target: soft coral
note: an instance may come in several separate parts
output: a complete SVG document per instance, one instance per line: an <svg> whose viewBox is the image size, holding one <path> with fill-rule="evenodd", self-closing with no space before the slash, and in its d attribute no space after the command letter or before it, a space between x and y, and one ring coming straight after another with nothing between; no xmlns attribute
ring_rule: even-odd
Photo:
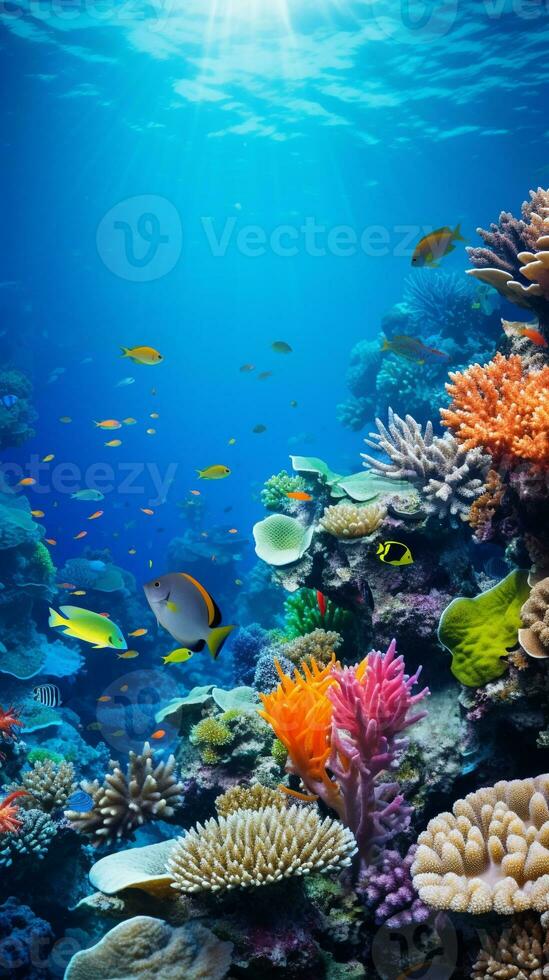
<svg viewBox="0 0 549 980"><path fill-rule="evenodd" d="M18 810L18 805L14 803L14 800L20 797L29 795L25 790L18 790L9 794L0 804L0 833L13 832L17 832L21 826L21 821L17 818Z"/></svg>

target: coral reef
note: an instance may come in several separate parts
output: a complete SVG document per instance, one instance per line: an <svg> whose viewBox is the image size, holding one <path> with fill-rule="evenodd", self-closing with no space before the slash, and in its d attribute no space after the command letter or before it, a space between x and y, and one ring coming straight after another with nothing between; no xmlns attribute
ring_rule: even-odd
<svg viewBox="0 0 549 980"><path fill-rule="evenodd" d="M28 804L49 813L56 809L62 808L76 787L74 765L70 762L63 762L57 763L47 759L43 761L35 761L32 769L24 774L20 782L21 788L26 791Z"/></svg>
<svg viewBox="0 0 549 980"><path fill-rule="evenodd" d="M516 920L496 938L490 936L484 938L483 946L475 962L470 980L489 980L494 977L500 980L544 980L549 974L549 937L546 930L538 920L527 918L523 921Z"/></svg>
<svg viewBox="0 0 549 980"><path fill-rule="evenodd" d="M521 358L517 355L505 357L499 353L486 365L473 364L463 372L450 373L451 383L446 386L451 399L449 408L441 410L442 423L452 429L466 451L479 448L500 462L506 460L513 464L524 460L545 466L549 465L549 364L538 371L526 372Z"/></svg>
<svg viewBox="0 0 549 980"><path fill-rule="evenodd" d="M326 600L324 609L316 592L308 589L301 589L300 591L288 597L285 602L285 634L291 640L311 633L315 630L320 629L337 632L343 636L348 632L351 618L348 611L337 607L330 599Z"/></svg>
<svg viewBox="0 0 549 980"><path fill-rule="evenodd" d="M9 897L0 907L0 976L30 980L38 980L46 975L43 968L47 962L47 955L55 939L54 931L48 922L34 914L31 908L14 897Z"/></svg>
<svg viewBox="0 0 549 980"><path fill-rule="evenodd" d="M270 565L279 566L293 563L299 559L310 545L314 529L312 525L307 528L295 518L282 514L273 514L254 525L253 530L257 556Z"/></svg>
<svg viewBox="0 0 549 980"><path fill-rule="evenodd" d="M266 651L258 660L254 677L254 686L258 691L265 692L269 692L275 688L279 682L279 675L275 665L275 659L285 673L292 672L293 662L281 652L283 647Z"/></svg>
<svg viewBox="0 0 549 980"><path fill-rule="evenodd" d="M14 802L26 796L26 792L22 790L17 790L9 793L0 803L0 834L17 832L22 825L22 821L18 815L19 805Z"/></svg>
<svg viewBox="0 0 549 980"><path fill-rule="evenodd" d="M14 370L1 370L0 375L0 450L21 445L35 435L32 422L38 417L31 403L32 393L32 385L30 379L20 371ZM15 396L14 404L5 405L3 399L7 396Z"/></svg>
<svg viewBox="0 0 549 980"><path fill-rule="evenodd" d="M209 820L204 826L199 825L176 843L167 862L168 869L174 880L174 888L183 892L213 891L264 886L288 877L306 875L316 871L326 873L348 866L357 847L352 833L330 818L321 820L316 810L294 805L286 809L271 806L257 811L237 810L228 816Z"/></svg>
<svg viewBox="0 0 549 980"><path fill-rule="evenodd" d="M385 851L378 865L368 866L363 870L358 886L368 908L374 910L376 924L400 930L412 924L419 925L427 921L431 910L420 899L414 886L411 875L411 869L418 846L412 844L404 859L398 851L390 850Z"/></svg>
<svg viewBox="0 0 549 980"><path fill-rule="evenodd" d="M265 483L260 495L261 501L265 509L281 512L291 503L288 493L302 492L307 490L307 483L303 478L297 475L288 474L284 469L276 475L271 476Z"/></svg>
<svg viewBox="0 0 549 980"><path fill-rule="evenodd" d="M93 805L90 810L82 812L67 810L65 816L75 830L92 837L96 845L108 840L132 836L137 829L150 820L171 817L180 803L183 789L175 774L175 759L172 754L165 762L158 762L155 766L154 753L149 744L145 743L141 754L130 751L126 774L117 762L111 762L111 772L106 774L102 785L98 780L82 782L82 789L92 797Z"/></svg>
<svg viewBox="0 0 549 980"><path fill-rule="evenodd" d="M334 654L341 646L343 642L342 636L337 631L317 628L311 632L283 644L279 648L285 660L298 667L304 660L314 658L317 663L324 666L331 662ZM277 652L277 658L283 671L288 672Z"/></svg>
<svg viewBox="0 0 549 980"><path fill-rule="evenodd" d="M283 810L287 805L287 797L279 791L257 783L250 786L236 786L228 790L216 799L215 804L219 817L226 817L239 810L261 810L267 807L272 807Z"/></svg>
<svg viewBox="0 0 549 980"><path fill-rule="evenodd" d="M426 830L419 835L418 848L412 868L413 881L421 899L430 907L479 914L494 911L503 916L532 909L542 913L549 908L549 811L549 776L540 776L533 779L501 781L491 788L480 789L455 802L451 813L443 813L429 822Z"/></svg>
<svg viewBox="0 0 549 980"><path fill-rule="evenodd" d="M490 461L489 457L480 450L461 446L455 438L446 433L443 437L435 436L432 423L428 421L424 432L414 418L408 415L403 420L390 409L387 428L380 419L375 419L378 431L365 440L366 444L377 451L384 451L391 461L387 463L367 454L362 454L364 465L372 467L375 473L397 480L408 480L420 489L423 505L427 513L435 515L439 520L457 517L465 522L468 518L471 506L476 498L484 492L484 484Z"/></svg>
<svg viewBox="0 0 549 980"><path fill-rule="evenodd" d="M355 540L374 533L381 525L386 515L386 510L381 504L377 503L361 507L354 504L340 503L336 505L327 507L320 519L320 524L324 530L338 538L342 539Z"/></svg>
<svg viewBox="0 0 549 980"><path fill-rule="evenodd" d="M533 657L549 657L549 578L544 578L533 585L530 595L522 607L520 613L523 628L518 630L518 639L523 649Z"/></svg>
<svg viewBox="0 0 549 980"><path fill-rule="evenodd" d="M233 660L233 670L236 681L241 685L248 685L252 684L258 660L263 649L269 644L269 634L259 623L253 622L246 626L241 626L230 638L230 650Z"/></svg>
<svg viewBox="0 0 549 980"><path fill-rule="evenodd" d="M51 844L57 833L56 825L47 814L37 808L27 810L20 810L17 817L17 826L12 830L0 836L0 867L10 867L13 863L25 858L33 863L44 858Z"/></svg>

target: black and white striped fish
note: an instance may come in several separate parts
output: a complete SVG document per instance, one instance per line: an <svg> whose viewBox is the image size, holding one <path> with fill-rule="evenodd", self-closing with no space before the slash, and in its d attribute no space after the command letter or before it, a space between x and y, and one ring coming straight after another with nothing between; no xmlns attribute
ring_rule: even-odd
<svg viewBox="0 0 549 980"><path fill-rule="evenodd" d="M37 702L48 707L55 707L61 705L61 694L59 688L53 684L45 684L34 687L33 692L33 699Z"/></svg>

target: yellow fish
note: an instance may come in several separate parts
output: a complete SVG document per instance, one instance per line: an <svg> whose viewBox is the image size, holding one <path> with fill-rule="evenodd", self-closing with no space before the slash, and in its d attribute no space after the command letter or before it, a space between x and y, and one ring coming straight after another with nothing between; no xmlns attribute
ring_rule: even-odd
<svg viewBox="0 0 549 980"><path fill-rule="evenodd" d="M94 425L99 428L105 430L112 430L121 428L121 424L118 420L112 419L107 419L98 422L94 420Z"/></svg>
<svg viewBox="0 0 549 980"><path fill-rule="evenodd" d="M125 652L117 655L118 659L128 660L137 658L139 656L139 652L135 650L129 650Z"/></svg>
<svg viewBox="0 0 549 980"><path fill-rule="evenodd" d="M174 650L168 655L162 658L164 664L169 663L183 663L189 660L193 656L193 652L187 648L179 648Z"/></svg>
<svg viewBox="0 0 549 980"><path fill-rule="evenodd" d="M156 434L156 429L154 428L149 428L146 430L146 434L151 436Z"/></svg>
<svg viewBox="0 0 549 980"><path fill-rule="evenodd" d="M428 266L434 269L438 266L438 260L453 251L456 247L454 242L459 241L464 242L465 240L461 234L460 224L458 224L453 231L449 226L445 226L422 237L416 246L412 258L412 265L416 267Z"/></svg>
<svg viewBox="0 0 549 980"><path fill-rule="evenodd" d="M122 444L122 440L118 439L113 439L106 442L105 441L105 446L110 447L118 447Z"/></svg>
<svg viewBox="0 0 549 980"><path fill-rule="evenodd" d="M113 648L123 650L127 650L127 644L121 631L117 625L102 615L89 610L74 606L60 606L60 613L50 608L49 627L63 627L64 635L82 640L93 645L95 649Z"/></svg>
<svg viewBox="0 0 549 980"><path fill-rule="evenodd" d="M32 486L36 484L36 479L35 479L31 477L24 477L26 478L22 478L18 483L18 486Z"/></svg>
<svg viewBox="0 0 549 980"><path fill-rule="evenodd" d="M43 457L42 462L49 462L53 460L54 460L55 456L53 456L55 455L50 453Z"/></svg>
<svg viewBox="0 0 549 980"><path fill-rule="evenodd" d="M132 548L128 549L128 554L130 555L134 555L136 554L136 550L133 546Z"/></svg>
<svg viewBox="0 0 549 980"><path fill-rule="evenodd" d="M36 518L42 518L46 515L45 514L42 510L31 510L31 515Z"/></svg>
<svg viewBox="0 0 549 980"><path fill-rule="evenodd" d="M128 634L131 637L138 637L146 635L149 631L145 628L139 628Z"/></svg>
<svg viewBox="0 0 549 980"><path fill-rule="evenodd" d="M85 590L78 589L80 590L75 590L71 591L71 595L79 596L83 596L87 594Z"/></svg>
<svg viewBox="0 0 549 980"><path fill-rule="evenodd" d="M231 471L227 466L221 465L212 465L202 470L198 469L196 471L200 479L211 480L218 480L226 478L230 475Z"/></svg>
<svg viewBox="0 0 549 980"><path fill-rule="evenodd" d="M138 346L131 348L121 347L123 357L129 357L134 363L138 363L144 365L154 365L159 363L163 360L163 356L155 348L148 346Z"/></svg>
<svg viewBox="0 0 549 980"><path fill-rule="evenodd" d="M396 566L408 565L413 563L413 558L408 546L400 542L394 541L386 541L379 544L376 553L380 560L384 563Z"/></svg>
<svg viewBox="0 0 549 980"><path fill-rule="evenodd" d="M160 417L158 412L151 412L149 417L154 420L158 419Z"/></svg>
<svg viewBox="0 0 549 980"><path fill-rule="evenodd" d="M136 424L137 420L133 417L129 417L122 420L124 425L131 425Z"/></svg>

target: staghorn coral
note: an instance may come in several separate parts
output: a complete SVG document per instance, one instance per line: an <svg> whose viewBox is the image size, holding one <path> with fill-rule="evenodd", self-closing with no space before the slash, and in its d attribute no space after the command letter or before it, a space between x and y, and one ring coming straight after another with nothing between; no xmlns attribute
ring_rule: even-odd
<svg viewBox="0 0 549 980"><path fill-rule="evenodd" d="M531 656L540 657L549 657L549 578L543 578L533 586L529 597L521 608L520 615L523 626L518 635L521 645Z"/></svg>
<svg viewBox="0 0 549 980"><path fill-rule="evenodd" d="M76 788L74 765L70 762L56 763L47 759L43 761L36 761L32 769L24 774L20 782L22 788L27 792L30 805L49 813L55 809L63 807Z"/></svg>
<svg viewBox="0 0 549 980"><path fill-rule="evenodd" d="M497 461L507 460L512 464L525 460L545 466L549 465L549 365L538 371L526 372L521 358L517 354L506 358L500 352L487 365L473 364L463 372L450 373L451 383L446 386L452 400L448 409L441 409L442 423L455 432L456 437L465 449L470 450L479 447Z"/></svg>
<svg viewBox="0 0 549 980"><path fill-rule="evenodd" d="M340 503L333 506L328 506L324 511L319 523L326 532L342 540L357 540L365 536L373 534L381 525L386 515L386 509L378 503L360 507L355 504Z"/></svg>
<svg viewBox="0 0 549 980"><path fill-rule="evenodd" d="M267 787L258 783L250 786L235 786L216 798L215 805L218 815L222 817L226 817L239 810L261 810L267 807L274 807L278 809L285 809L287 805L287 797L278 790Z"/></svg>
<svg viewBox="0 0 549 980"><path fill-rule="evenodd" d="M264 507L268 510L284 512L285 508L289 508L291 502L287 495L291 492L307 491L307 484L303 477L296 475L290 475L287 471L283 470L267 479L260 494L260 498Z"/></svg>
<svg viewBox="0 0 549 980"><path fill-rule="evenodd" d="M549 976L549 937L546 930L539 921L527 917L524 921L516 920L496 938L492 937L485 937L471 974L471 980L489 980L493 978L500 980L546 980Z"/></svg>
<svg viewBox="0 0 549 980"><path fill-rule="evenodd" d="M95 846L107 840L132 837L136 829L153 819L171 817L182 799L183 785L176 779L174 755L170 755L167 761L154 764L154 753L149 744L145 743L141 755L131 751L125 775L118 762L110 761L111 772L106 774L102 785L97 781L81 783L82 789L92 797L93 805L89 811L80 812L67 810L65 816L75 830L92 837Z"/></svg>
<svg viewBox="0 0 549 980"><path fill-rule="evenodd" d="M0 803L0 834L11 832L16 832L21 826L21 820L18 815L18 805L14 801L27 795L24 790L16 790L9 793Z"/></svg>
<svg viewBox="0 0 549 980"><path fill-rule="evenodd" d="M331 662L333 653L341 647L343 640L340 634L332 630L327 630L318 628L303 636L298 637L284 644L280 648L286 660L298 666L306 659L314 658L317 663L324 666ZM282 664L283 670L287 672L286 667Z"/></svg>
<svg viewBox="0 0 549 980"><path fill-rule="evenodd" d="M316 872L326 873L348 866L357 847L352 832L328 817L321 821L317 810L293 805L285 809L270 806L259 811L241 810L216 820L212 818L203 825L199 824L176 842L167 863L168 870L174 879L173 887L179 891L190 893L204 891L219 892L235 888L260 887L288 877L301 876Z"/></svg>
<svg viewBox="0 0 549 980"><path fill-rule="evenodd" d="M404 859L398 851L392 850L385 851L379 864L366 867L363 871L359 882L358 891L363 895L366 906L375 911L375 924L380 925L386 924L390 928L399 930L413 924L418 926L429 918L430 910L419 898L412 881L410 870L415 857L417 846L412 844Z"/></svg>
<svg viewBox="0 0 549 980"><path fill-rule="evenodd" d="M231 962L232 943L219 940L210 929L197 922L190 922L178 927L173 927L158 918L140 915L120 923L108 932L96 945L78 952L72 957L65 974L65 980L130 980L135 977L141 980L153 980L157 978L170 980L224 980Z"/></svg>
<svg viewBox="0 0 549 980"><path fill-rule="evenodd" d="M413 881L421 899L432 908L479 914L494 911L499 914L506 915L529 910L546 911L549 905L549 774L532 779L500 781L493 787L480 789L455 802L452 813L443 813L429 822L426 830L418 838L418 848L412 869Z"/></svg>
<svg viewBox="0 0 549 980"><path fill-rule="evenodd" d="M57 827L48 814L38 809L31 809L24 811L20 811L18 818L18 827L0 837L0 867L10 867L16 860L17 862L22 858L31 858L36 861L44 858L52 841L57 833Z"/></svg>
<svg viewBox="0 0 549 980"><path fill-rule="evenodd" d="M427 423L424 431L412 416L408 415L403 419L389 408L387 428L380 419L376 419L378 433L370 433L370 438L365 440L365 444L377 451L382 450L389 458L391 462L384 462L367 454L361 454L365 465L372 467L375 473L397 480L407 480L416 485L421 491L425 511L441 520L456 517L465 522L468 518L471 506L475 499L485 491L484 483L490 460L480 449L468 450L447 432L443 437L435 436L431 422Z"/></svg>

